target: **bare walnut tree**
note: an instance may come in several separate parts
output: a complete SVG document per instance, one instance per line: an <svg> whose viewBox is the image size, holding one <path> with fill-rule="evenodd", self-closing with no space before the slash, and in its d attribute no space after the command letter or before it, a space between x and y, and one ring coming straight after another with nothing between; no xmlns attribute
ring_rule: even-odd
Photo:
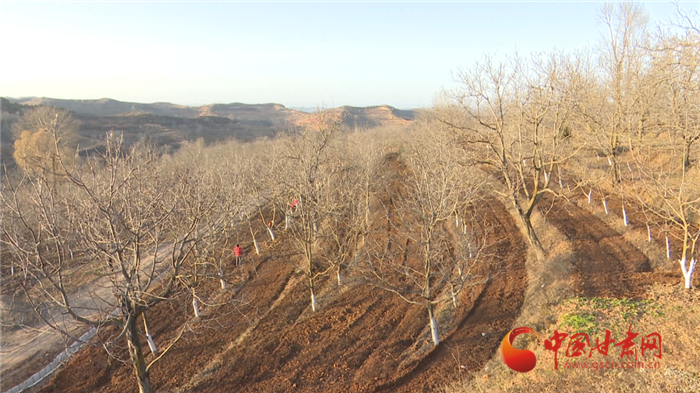
<svg viewBox="0 0 700 393"><path fill-rule="evenodd" d="M2 243L15 265L20 267L25 278L22 285L27 297L49 326L71 337L82 327L92 327L111 337L104 345L108 350L111 344L125 337L132 366L141 392L152 392L149 371L155 362L167 353L177 339L158 352L145 326L149 346L159 355L147 362L144 353L139 322L152 307L176 296L189 295L196 280L219 278L199 263L196 251L215 243L221 226L220 195L212 178L197 170L167 167L152 149L142 146L125 149L120 138L112 134L107 137L105 152L74 166L66 165L69 159L61 154L59 136L52 135L57 164L64 175L60 181L47 181L46 177L27 172L18 182L6 177L2 194ZM88 294L78 288L85 283L92 283Z"/></svg>
<svg viewBox="0 0 700 393"><path fill-rule="evenodd" d="M324 242L328 236L327 226L340 201L334 200L333 190L335 178L342 170L341 162L335 153L340 124L339 120L330 118L328 112L319 111L314 125L288 137L284 142L283 162L284 174L280 179L283 189L280 193L282 203L293 204L296 199L296 205L290 209L291 220L287 232L303 258L296 264L299 271L303 272L309 287L312 311L317 311L317 301L315 289L315 282L318 277L327 273L329 267L318 254L322 251Z"/></svg>
<svg viewBox="0 0 700 393"><path fill-rule="evenodd" d="M529 241L540 253L544 252L531 223L531 215L544 193L557 194L552 181L555 174L561 179L562 165L582 147L568 143L571 135L567 123L570 119L573 104L566 93L573 87L567 77L578 64L569 62L562 56L555 54L548 57L535 57L529 62L516 57L505 63L494 64L490 58L486 58L471 69L458 74L459 87L450 94L454 103L438 109L438 116L441 121L455 130L465 151L465 157L471 165L481 165L499 178L506 186L506 193L502 194L494 188L492 192L501 194L508 199L517 212L525 229Z"/></svg>
<svg viewBox="0 0 700 393"><path fill-rule="evenodd" d="M446 134L435 130L426 124L411 136L412 142L402 154L387 157L388 165L393 167L391 176L385 179L384 204L387 220L387 227L380 223L369 235L365 247L367 255L365 264L366 276L376 285L397 295L409 303L422 305L427 311L431 336L434 346L440 343L439 329L435 309L440 303L450 301L456 306L456 294L466 286L481 282L486 278L476 274L475 266L480 260L486 242L484 229L470 210L476 200L482 180L477 174L469 174L465 167L459 164L457 152ZM468 226L455 226L455 213L465 216L471 215Z"/></svg>
<svg viewBox="0 0 700 393"><path fill-rule="evenodd" d="M64 164L68 164L72 154L71 149L75 147L75 135L80 123L66 110L47 106L40 106L28 110L13 126L13 133L15 134L14 157L19 167L26 172L48 177L53 181L63 175L59 159L59 154L63 158ZM40 170L43 174L37 174Z"/></svg>
<svg viewBox="0 0 700 393"><path fill-rule="evenodd" d="M678 261L683 274L685 288L690 289L700 252L700 168L695 164L699 155L696 143L700 138L700 32L694 25L689 15L683 14L686 24L683 34L661 36L654 49L655 55L650 68L658 83L659 99L655 101L652 111L655 126L649 136L632 151L638 180L632 183L638 201L651 218L652 223L661 223L681 245L681 254Z"/></svg>

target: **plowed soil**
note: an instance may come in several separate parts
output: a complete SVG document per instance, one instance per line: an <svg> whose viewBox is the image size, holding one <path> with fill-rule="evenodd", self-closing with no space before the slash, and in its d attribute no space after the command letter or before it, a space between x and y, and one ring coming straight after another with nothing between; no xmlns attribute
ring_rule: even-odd
<svg viewBox="0 0 700 393"><path fill-rule="evenodd" d="M479 370L495 353L502 337L509 331L521 308L527 283L525 247L517 228L503 206L495 202L484 203L481 212L495 228L490 235L495 245L485 266L492 280L461 292L457 309L448 312L453 329L441 332L441 344L434 349L429 341L427 312L424 307L409 304L394 295L367 284L349 272L344 287L338 288L333 277L325 277L318 283L320 311L310 312L308 289L303 278L287 261L292 257L292 247L281 230L275 245L265 245L261 256L249 255L242 285L221 295L222 289L210 288L211 295L238 300L206 309L196 333L187 333L151 371L153 386L157 391L236 392L274 392L299 391L314 392L431 391L459 378L461 373ZM121 392L137 390L130 366L110 359L102 348L95 346L83 350L43 388L43 392ZM174 321L167 316L181 310L191 315L188 299L181 299L179 304L164 304L149 312L149 324L156 341L161 343L174 335L184 320Z"/></svg>
<svg viewBox="0 0 700 393"><path fill-rule="evenodd" d="M232 271L243 280L225 291L213 286L202 291L221 305L206 307L200 320L190 322L195 330L186 334L150 372L155 391L184 392L411 392L433 391L482 367L495 353L502 337L512 328L522 305L527 284L526 247L517 228L502 204L490 201L482 204L479 211L495 228L490 237L495 243L487 268L491 279L460 294L458 308L452 311L453 329L441 333L442 342L436 347L421 345L429 340L426 308L401 301L399 297L366 284L360 277L348 271L343 288L338 288L333 277L323 277L318 284L320 310L314 313L310 311L308 289L301 275L288 261L295 256L290 241L279 231L277 242L264 244L261 256L252 255L252 245L241 242L248 252L244 266L236 271L230 260L226 271ZM606 297L643 297L645 286L653 281L664 281L664 274L653 272L644 254L589 212L572 204L550 200L542 203L552 206L546 219L568 237L577 256L571 284L580 295ZM79 352L41 392L124 392L137 390L130 365L109 358L101 347L95 346ZM156 341L163 344L174 336L186 319L171 318L173 314L192 315L188 299L177 299L149 311L149 323Z"/></svg>
<svg viewBox="0 0 700 393"><path fill-rule="evenodd" d="M653 283L678 284L682 277L680 270L652 269L651 263L644 253L590 212L572 203L568 203L562 199L545 198L542 203L552 207L547 214L547 221L553 225L567 237L576 256L571 282L575 292L582 296L591 297L642 298L646 297L646 289ZM628 206L628 214L629 230L647 230L641 216ZM611 197L608 202L608 206L611 211L622 211L621 201Z"/></svg>

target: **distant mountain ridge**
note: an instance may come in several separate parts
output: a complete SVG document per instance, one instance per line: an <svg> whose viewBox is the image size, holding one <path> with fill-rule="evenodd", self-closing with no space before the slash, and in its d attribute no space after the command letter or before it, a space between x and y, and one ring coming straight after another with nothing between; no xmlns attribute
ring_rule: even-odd
<svg viewBox="0 0 700 393"><path fill-rule="evenodd" d="M212 116L223 117L244 122L271 122L274 127L280 130L286 127L307 125L312 121L314 113L292 109L276 103L256 104L233 103L221 104L212 104L200 106L186 106L163 102L153 103L147 103L125 102L107 98L84 100L60 99L41 97L29 97L16 99L9 98L9 101L29 106L45 105L63 108L78 114L97 116L115 116L147 114L185 118L195 118L203 116ZM334 116L345 116L345 123L354 127L374 127L384 125L405 125L415 119L415 110L402 110L386 105L381 106L359 107L344 106L344 107L328 109Z"/></svg>
<svg viewBox="0 0 700 393"><path fill-rule="evenodd" d="M127 146L145 138L159 145L176 149L185 141L192 141L202 138L206 144L231 139L246 141L275 136L282 132L308 126L314 126L315 114L287 108L283 105L274 103L260 104L231 103L225 104L214 104L192 107L167 103L152 103L148 104L120 101L107 98L92 100L76 100L28 97L17 99L10 98L2 100L2 126L1 151L2 161L10 165L14 164L12 155L14 136L10 130L23 111L32 106L43 105L58 107L71 111L80 122L77 139L83 155L103 148L105 134L110 131L121 132ZM332 118L342 119L342 124L348 129L381 127L402 128L411 124L417 115L415 110L400 110L387 105L365 107L345 107L326 109Z"/></svg>

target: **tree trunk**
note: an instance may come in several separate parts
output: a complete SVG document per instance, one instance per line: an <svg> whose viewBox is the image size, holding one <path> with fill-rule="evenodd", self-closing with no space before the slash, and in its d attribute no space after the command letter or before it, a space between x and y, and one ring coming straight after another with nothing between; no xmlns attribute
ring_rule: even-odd
<svg viewBox="0 0 700 393"><path fill-rule="evenodd" d="M150 334L147 323L146 315L145 313L142 315L144 324L144 329L149 347L152 353L157 356L159 352L155 343L151 335Z"/></svg>
<svg viewBox="0 0 700 393"><path fill-rule="evenodd" d="M146 367L146 363L143 354L136 322L137 318L136 316L132 316L128 319L127 324L126 335L131 362L133 367L140 393L151 393L152 391L150 377Z"/></svg>
<svg viewBox="0 0 700 393"><path fill-rule="evenodd" d="M431 334L432 340L435 346L439 345L440 340L439 339L438 324L433 312L433 307L432 303L428 303L427 307L430 325Z"/></svg>
<svg viewBox="0 0 700 393"><path fill-rule="evenodd" d="M193 302L192 302L194 314L195 314L195 317L199 318L200 316L200 311L198 305L198 301L196 297L193 297Z"/></svg>
<svg viewBox="0 0 700 393"><path fill-rule="evenodd" d="M340 265L338 265L336 270L337 284L339 288L342 284L341 279L341 269Z"/></svg>
<svg viewBox="0 0 700 393"><path fill-rule="evenodd" d="M260 255L260 250L256 239L254 233L253 235L253 241L257 256L258 255Z"/></svg>
<svg viewBox="0 0 700 393"><path fill-rule="evenodd" d="M530 244L535 250L538 254L538 258L542 258L545 253L543 246L542 246L532 225L530 215L523 213L519 211L519 215L522 223L525 229L528 240Z"/></svg>
<svg viewBox="0 0 700 393"><path fill-rule="evenodd" d="M220 280L220 284L222 289L226 289L227 287L226 283L224 279L224 274L223 269L220 269L220 276L219 274Z"/></svg>
<svg viewBox="0 0 700 393"><path fill-rule="evenodd" d="M616 161L617 160L612 160L611 171L612 185L613 189L621 180L618 165Z"/></svg>
<svg viewBox="0 0 700 393"><path fill-rule="evenodd" d="M684 284L685 288L689 290L692 289L692 280L694 272L696 265L696 260L692 258L688 265L685 257L678 262L680 263L684 279Z"/></svg>
<svg viewBox="0 0 700 393"><path fill-rule="evenodd" d="M314 290L314 282L313 278L309 277L309 284L311 303L312 311L316 313L317 307L316 298Z"/></svg>
<svg viewBox="0 0 700 393"><path fill-rule="evenodd" d="M255 232L254 232L250 223L250 217L248 220L249 225L249 229L257 255L260 255L260 252L259 247L257 243L257 241L255 237Z"/></svg>

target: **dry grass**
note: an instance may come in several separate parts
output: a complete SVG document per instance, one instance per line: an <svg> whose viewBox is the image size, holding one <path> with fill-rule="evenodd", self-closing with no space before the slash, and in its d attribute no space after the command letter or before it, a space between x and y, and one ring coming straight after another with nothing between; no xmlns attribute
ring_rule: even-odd
<svg viewBox="0 0 700 393"><path fill-rule="evenodd" d="M697 291L689 292L679 286L657 286L650 290L650 300L634 301L595 298L591 299L577 298L567 299L555 308L557 322L539 333L545 338L551 337L555 329L570 333L588 331L594 337L603 337L605 328L611 330L617 341L624 337L624 333L632 323L632 331L645 335L657 331L662 337L662 356L659 369L635 369L631 370L615 369L563 369L562 364L567 358L561 355L564 349L560 350L559 371L553 369L553 353L544 350L541 344L532 349L536 354L539 362L535 370L528 373L517 373L503 366L486 369L474 374L474 378L466 384L450 386L444 390L449 393L466 392L532 392L587 392L591 391L610 392L664 391L677 392L700 392L700 338L697 334L700 323L700 295ZM611 349L608 356L594 354L590 361L609 362L619 361L620 347ZM638 349L639 341L638 337L635 341ZM648 353L645 362L650 358Z"/></svg>

